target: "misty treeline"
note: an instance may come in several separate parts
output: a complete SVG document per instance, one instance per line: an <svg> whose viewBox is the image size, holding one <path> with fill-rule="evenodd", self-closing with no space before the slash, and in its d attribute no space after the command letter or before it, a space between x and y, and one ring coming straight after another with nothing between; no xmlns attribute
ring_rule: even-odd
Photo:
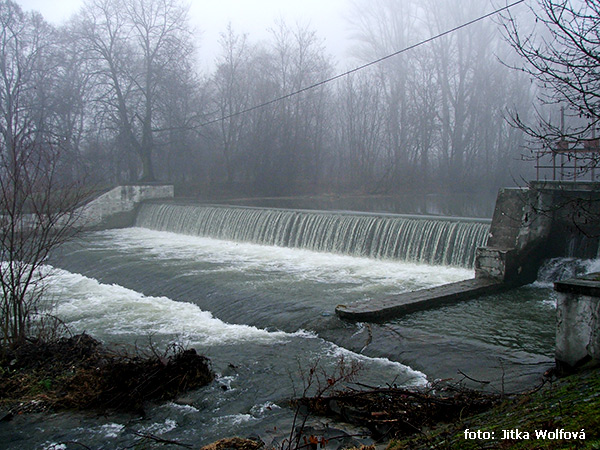
<svg viewBox="0 0 600 450"><path fill-rule="evenodd" d="M331 77L342 70L325 51L323 41L309 25L277 21L272 27L269 40L257 42L229 27L221 35L219 56L211 73L200 73L195 49L202 42L190 28L186 4L178 0L88 0L83 8L61 27L50 26L39 14L23 12L12 0L0 0L0 132L4 147L11 148L16 142L41 143L61 150L60 178L67 180L85 177L93 183L106 184L153 180L174 182L184 194L226 190L273 195L313 192L346 192L377 193L494 190L499 186L512 183L529 166L521 161L523 133L506 122L507 110L518 110L521 118L529 115L535 92L526 74L507 67L516 56L496 23L488 19L324 85L244 113L238 113ZM489 4L478 0L357 0L348 11L348 27L353 31L355 60L348 67L377 59L487 13Z"/></svg>

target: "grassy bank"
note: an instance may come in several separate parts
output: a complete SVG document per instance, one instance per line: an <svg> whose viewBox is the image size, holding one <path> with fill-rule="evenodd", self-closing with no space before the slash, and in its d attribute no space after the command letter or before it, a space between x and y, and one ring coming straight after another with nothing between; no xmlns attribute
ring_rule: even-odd
<svg viewBox="0 0 600 450"><path fill-rule="evenodd" d="M391 441L387 450L421 449L593 449L600 449L600 369L587 371L547 383L537 391L505 399L487 412L462 419L451 424L422 430L419 434L406 438Z"/></svg>

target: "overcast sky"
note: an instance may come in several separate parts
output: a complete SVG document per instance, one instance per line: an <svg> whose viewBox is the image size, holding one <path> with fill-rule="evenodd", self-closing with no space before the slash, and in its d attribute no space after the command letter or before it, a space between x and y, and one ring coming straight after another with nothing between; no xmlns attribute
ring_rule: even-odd
<svg viewBox="0 0 600 450"><path fill-rule="evenodd" d="M223 32L230 21L235 31L239 33L247 32L251 41L257 41L268 37L268 31L279 17L292 25L297 21L310 24L317 32L320 38L324 39L327 50L339 62L347 53L347 31L344 15L351 0L189 0L191 24L201 33L199 45L201 65L206 68L210 68L218 51L218 43L219 33ZM50 23L59 24L82 6L83 0L15 0L26 10L38 10Z"/></svg>

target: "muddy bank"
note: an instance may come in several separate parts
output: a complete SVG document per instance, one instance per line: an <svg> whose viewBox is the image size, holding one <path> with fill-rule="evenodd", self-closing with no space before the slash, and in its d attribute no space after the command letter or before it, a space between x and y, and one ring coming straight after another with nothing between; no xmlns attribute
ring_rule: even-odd
<svg viewBox="0 0 600 450"><path fill-rule="evenodd" d="M130 352L110 350L89 335L84 333L67 338L63 338L49 342L26 343L15 349L4 349L0 353L0 404L4 410L2 420L9 420L16 413L66 409L92 409L97 410L142 411L144 402L152 400L165 400L174 398L185 391L203 386L211 382L214 378L208 358L197 354L195 350L172 346L161 354L154 352L144 355L138 351Z"/></svg>

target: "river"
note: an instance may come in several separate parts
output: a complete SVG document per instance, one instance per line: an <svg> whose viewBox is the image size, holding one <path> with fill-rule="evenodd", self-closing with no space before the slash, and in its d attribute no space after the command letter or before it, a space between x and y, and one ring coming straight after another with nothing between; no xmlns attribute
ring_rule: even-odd
<svg viewBox="0 0 600 450"><path fill-rule="evenodd" d="M19 416L0 425L0 442L7 448L71 448L60 443L77 441L91 448L123 448L139 442L138 433L146 433L198 446L222 437L258 435L268 444L284 439L292 425L294 410L288 406L289 398L304 391L308 369L317 366L325 373L333 373L343 357L345 362L355 361L361 363L360 382L371 385L418 385L450 375L460 380L460 371L474 378L501 380L507 389L530 381L552 363L554 333L555 299L550 283L543 280L515 291L414 314L379 325L344 323L332 313L337 304L438 285L473 277L472 268L373 258L228 240L148 229L138 223L137 227L88 233L55 253L48 263L53 267L47 299L55 304L55 312L76 332L86 332L108 344L165 347L174 340L208 356L218 377L212 385L187 394L185 402L150 405L144 417L123 414L65 413ZM599 267L598 261L586 262L586 271Z"/></svg>

